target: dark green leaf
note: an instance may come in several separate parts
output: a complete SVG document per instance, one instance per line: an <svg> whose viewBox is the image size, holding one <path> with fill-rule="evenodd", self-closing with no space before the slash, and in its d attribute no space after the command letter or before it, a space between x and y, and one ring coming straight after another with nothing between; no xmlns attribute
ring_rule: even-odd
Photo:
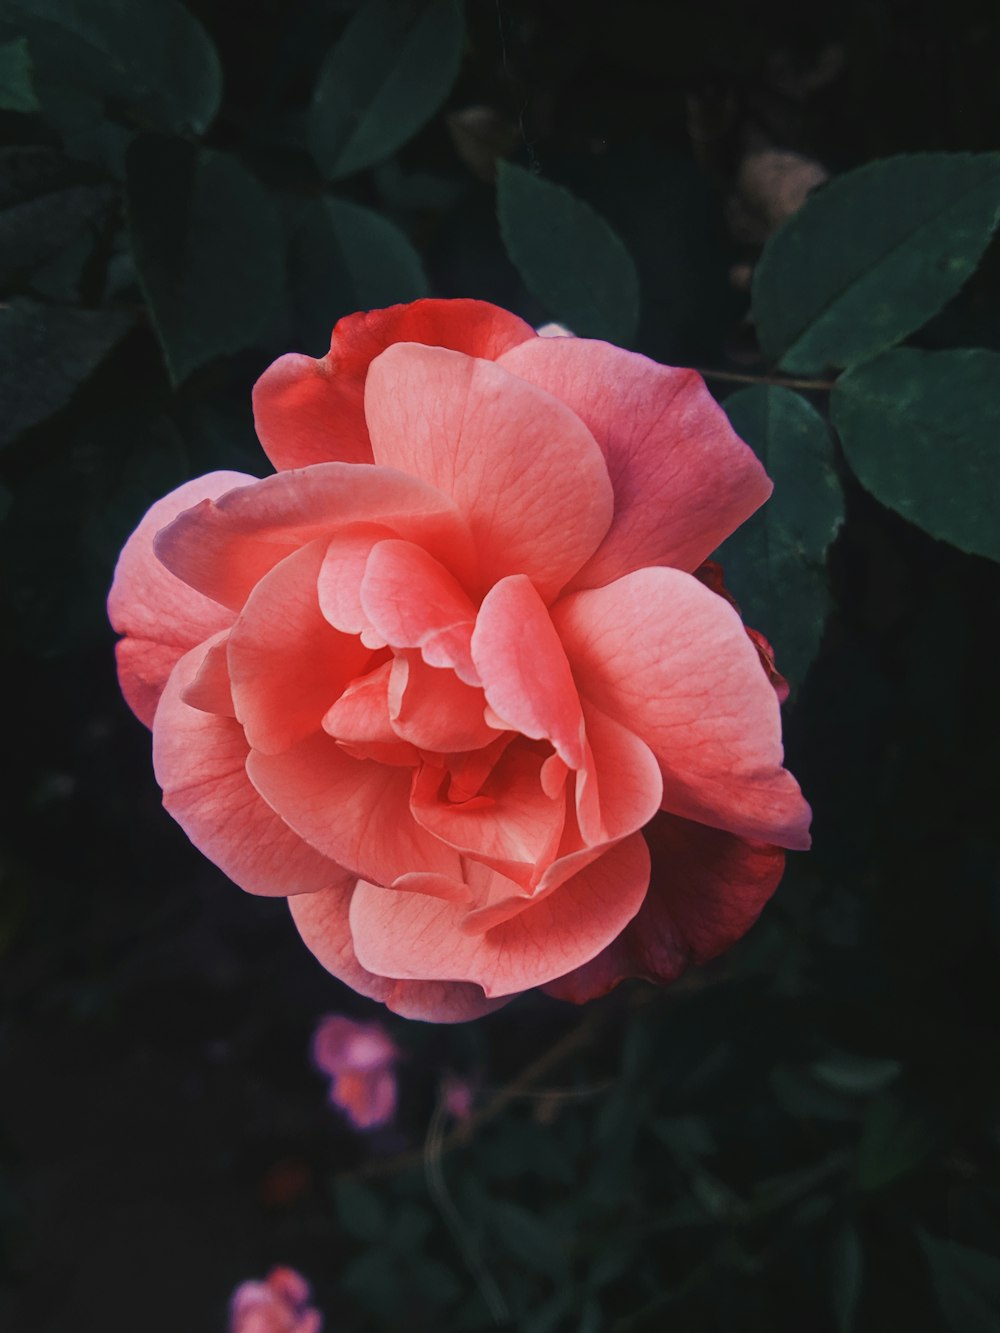
<svg viewBox="0 0 1000 1333"><path fill-rule="evenodd" d="M375 1242L384 1238L388 1222L386 1210L380 1198L373 1190L356 1180L344 1179L336 1183L335 1190L336 1210L341 1227L349 1234L363 1240Z"/></svg>
<svg viewBox="0 0 1000 1333"><path fill-rule="evenodd" d="M802 681L818 649L830 605L825 566L826 554L843 521L843 496L833 464L833 443L825 422L803 397L787 389L771 386L754 386L726 398L724 406L736 431L754 449L776 486L770 498L718 551L728 582L748 624L764 632L774 647L778 668L796 685Z"/></svg>
<svg viewBox="0 0 1000 1333"><path fill-rule="evenodd" d="M0 384L0 445L7 444L29 426L34 425L64 406L126 331L132 319L125 311L80 310L49 306L18 298L0 308L0 362L3 366L3 378Z"/></svg>
<svg viewBox="0 0 1000 1333"><path fill-rule="evenodd" d="M831 1296L836 1322L837 1333L853 1333L861 1292L863 1273L863 1252L859 1236L855 1227L845 1222L833 1235L829 1253Z"/></svg>
<svg viewBox="0 0 1000 1333"><path fill-rule="evenodd" d="M147 135L129 150L127 188L128 220L135 265L175 384L213 357L243 349L268 328L278 306L282 281L280 234L270 201L260 183L233 157L176 140Z"/></svg>
<svg viewBox="0 0 1000 1333"><path fill-rule="evenodd" d="M832 396L831 411L849 464L863 486L883 503L934 536L963 550L1000 561L1000 353L976 349L928 352L899 348L849 372L840 380Z"/></svg>
<svg viewBox="0 0 1000 1333"><path fill-rule="evenodd" d="M866 1096L882 1090L900 1074L901 1066L897 1060L872 1058L850 1053L837 1053L815 1062L811 1066L811 1073L822 1082L836 1091L847 1095Z"/></svg>
<svg viewBox="0 0 1000 1333"><path fill-rule="evenodd" d="M491 1206L493 1224L504 1245L517 1260L534 1270L552 1276L562 1273L566 1267L567 1257L550 1228L526 1209L509 1201L497 1200Z"/></svg>
<svg viewBox="0 0 1000 1333"><path fill-rule="evenodd" d="M856 1166L857 1181L862 1190L873 1191L884 1187L913 1170L926 1156L934 1145L936 1134L927 1117L914 1107L905 1106L893 1096L886 1094L877 1098L871 1103L863 1125Z"/></svg>
<svg viewBox="0 0 1000 1333"><path fill-rule="evenodd" d="M375 211L340 199L312 201L299 211L295 221L291 249L291 286L296 328L307 350L320 354L327 349L332 326L343 314L415 300L427 294L428 288L420 259L404 232Z"/></svg>
<svg viewBox="0 0 1000 1333"><path fill-rule="evenodd" d="M635 266L622 241L602 216L567 190L511 163L498 165L498 217L506 250L529 289L553 317L579 336L603 338L621 344L629 344L635 335L639 312L639 286Z"/></svg>
<svg viewBox="0 0 1000 1333"><path fill-rule="evenodd" d="M0 45L0 109L31 114L39 109L31 77L32 65L27 42L23 37Z"/></svg>
<svg viewBox="0 0 1000 1333"><path fill-rule="evenodd" d="M33 148L0 149L0 283L5 287L32 273L43 263L61 257L76 238L105 214L111 199L109 187L72 184L64 163L57 155Z"/></svg>
<svg viewBox="0 0 1000 1333"><path fill-rule="evenodd" d="M326 177L334 180L358 171L388 156L417 132L435 112L449 92L459 68L464 28L457 0L370 0L359 8L322 66L314 94L310 125L310 141L314 157Z"/></svg>
<svg viewBox="0 0 1000 1333"><path fill-rule="evenodd" d="M953 1333L995 1333L1000 1324L1000 1259L969 1247L934 1237L918 1230L917 1234L929 1268L932 1282L940 1306Z"/></svg>
<svg viewBox="0 0 1000 1333"><path fill-rule="evenodd" d="M213 44L199 22L179 0L147 0L139 5L126 0L7 0L10 15L26 33L39 78L59 84L67 84L99 97L110 97L127 104L141 126L175 132L203 132L214 118L221 98L221 69Z"/></svg>
<svg viewBox="0 0 1000 1333"><path fill-rule="evenodd" d="M789 372L811 374L830 366L852 366L890 347L922 326L954 296L974 270L994 230L1000 210L1000 154L957 154L929 153L878 160L846 175L819 190L770 240L753 275L753 309L762 348Z"/></svg>

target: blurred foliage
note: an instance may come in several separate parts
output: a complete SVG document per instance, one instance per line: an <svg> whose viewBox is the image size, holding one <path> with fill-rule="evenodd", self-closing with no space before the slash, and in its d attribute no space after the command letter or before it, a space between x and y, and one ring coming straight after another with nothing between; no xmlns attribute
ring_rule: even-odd
<svg viewBox="0 0 1000 1333"><path fill-rule="evenodd" d="M997 247L1000 20L989 0L848 0L832 9L723 0L686 4L543 0L254 0L6 0L0 8L0 521L10 788L1 843L0 1325L40 1333L222 1329L228 1291L280 1261L311 1277L331 1329L641 1330L980 1333L1000 1327L996 756L1000 749L992 643L998 616L1000 264ZM145 736L118 699L103 603L118 548L151 501L186 478L219 467L265 471L249 413L252 382L280 352L320 353L341 314L429 294L477 296L702 372L777 483L774 499L719 555L748 618L773 640L794 692L785 713L788 759L815 807L815 851L794 861L760 923L732 954L662 993L628 986L582 1013L534 995L462 1029L391 1023L405 1054L399 1121L365 1140L335 1119L305 1058L312 1026L325 1011L371 1012L306 957L281 905L236 894L161 813ZM833 174L776 232L745 192L747 158L777 147ZM440 1088L450 1072L476 1089L471 1122L447 1123Z"/></svg>

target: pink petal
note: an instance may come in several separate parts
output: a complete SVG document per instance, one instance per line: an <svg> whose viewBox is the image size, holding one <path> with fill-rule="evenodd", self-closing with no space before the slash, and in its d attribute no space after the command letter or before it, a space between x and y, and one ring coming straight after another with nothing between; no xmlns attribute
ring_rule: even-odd
<svg viewBox="0 0 1000 1333"><path fill-rule="evenodd" d="M310 1052L313 1061L321 1071L333 1075L350 1068L370 1070L394 1063L399 1057L398 1047L377 1022L361 1023L341 1015L329 1015L318 1024L311 1041Z"/></svg>
<svg viewBox="0 0 1000 1333"><path fill-rule="evenodd" d="M386 976L477 982L489 997L513 994L547 982L587 962L619 934L639 909L648 888L650 855L641 835L636 834L618 844L541 902L528 904L520 914L480 935L463 930L463 907L424 895L403 893L360 882L351 901L350 922L356 955L363 966Z"/></svg>
<svg viewBox="0 0 1000 1333"><path fill-rule="evenodd" d="M548 994L578 1003L603 995L626 977L641 976L662 984L675 980L689 964L703 963L727 949L751 927L781 879L785 854L777 847L743 841L734 835L664 813L646 831L653 857L650 890L638 914L617 939L588 964L546 985Z"/></svg>
<svg viewBox="0 0 1000 1333"><path fill-rule="evenodd" d="M556 854L565 821L565 796L549 797L541 787L540 772L545 757L532 748L514 743L504 751L479 795L457 803L449 798L450 776L446 769L423 765L414 784L411 799L412 814L421 825L444 842L500 871L524 887L536 885Z"/></svg>
<svg viewBox="0 0 1000 1333"><path fill-rule="evenodd" d="M662 366L640 355L595 340L538 338L506 353L499 362L504 368L553 394L576 412L603 449L615 494L615 517L602 545L572 580L573 588L598 587L646 565L667 565L691 571L767 499L773 487L753 452L739 439L696 371Z"/></svg>
<svg viewBox="0 0 1000 1333"><path fill-rule="evenodd" d="M330 1100L344 1111L359 1129L373 1128L389 1123L395 1111L397 1098L396 1074L391 1070L380 1069L371 1071L349 1070L336 1076L331 1087Z"/></svg>
<svg viewBox="0 0 1000 1333"><path fill-rule="evenodd" d="M200 711L183 702L183 691L196 677L208 648L205 644L182 657L169 678L156 713L153 734L153 768L163 792L163 804L195 846L237 884L251 893L274 896L305 894L347 882L350 877L337 865L303 842L260 797L247 779L245 768L248 747L241 727L234 719Z"/></svg>
<svg viewBox="0 0 1000 1333"><path fill-rule="evenodd" d="M470 525L479 555L484 589L510 573L528 574L545 600L550 600L595 550L610 525L614 499L601 451L580 419L559 401L491 363L439 348L397 343L371 364L366 385L365 406L376 462L419 477L453 498Z"/></svg>
<svg viewBox="0 0 1000 1333"><path fill-rule="evenodd" d="M321 615L316 583L328 545L322 538L303 547L275 565L253 589L229 637L228 660L235 708L251 748L273 755L287 749L320 728L324 715L348 683L366 669L372 655L356 637L341 634Z"/></svg>
<svg viewBox="0 0 1000 1333"><path fill-rule="evenodd" d="M482 679L487 702L508 728L531 738L550 740L557 753L569 767L576 769L583 765L583 716L575 682L564 651L545 605L527 577L515 574L493 587L482 602L472 641L473 660Z"/></svg>
<svg viewBox="0 0 1000 1333"><path fill-rule="evenodd" d="M372 455L364 413L364 385L370 362L394 342L412 342L444 347L491 360L534 335L530 327L505 310L476 300L423 300L382 310L350 315L340 320L333 331L330 352L320 360L293 353L279 359L258 380L253 393L255 424L262 444L275 469L282 470L331 461L371 463Z"/></svg>
<svg viewBox="0 0 1000 1333"><path fill-rule="evenodd" d="M222 634L208 648L197 674L191 684L184 689L182 697L185 704L200 710L228 717L237 716L233 701L228 662L228 634Z"/></svg>
<svg viewBox="0 0 1000 1333"><path fill-rule="evenodd" d="M381 542L371 548L360 589L360 600L365 614L383 640L397 648L419 648L429 666L453 668L467 685L481 685L470 655L470 640L476 617L476 608L460 583L448 570L425 551L411 543L395 540Z"/></svg>
<svg viewBox="0 0 1000 1333"><path fill-rule="evenodd" d="M392 665L388 694L389 712L393 728L397 736L422 750L447 754L479 749L496 740L500 733L484 721L485 700L482 690L465 685L452 669L428 666L416 652L398 655Z"/></svg>
<svg viewBox="0 0 1000 1333"><path fill-rule="evenodd" d="M391 535L388 529L374 525L353 525L345 531L334 536L329 543L318 580L319 603L323 614L331 625L345 633L358 635L365 634L368 645L375 647L374 628L361 603L361 587L370 554L374 546ZM382 638L380 647L387 641Z"/></svg>
<svg viewBox="0 0 1000 1333"><path fill-rule="evenodd" d="M659 811L663 789L662 779L656 759L649 747L632 732L584 700L583 707L589 753L588 762L577 776L576 803L581 832L586 842L594 845L618 840L642 828Z"/></svg>
<svg viewBox="0 0 1000 1333"><path fill-rule="evenodd" d="M328 541L341 529L356 522L383 525L397 536L416 541L431 552L475 564L469 534L452 501L422 481L381 467L328 463L294 472L284 472L230 491L217 501L207 500L185 512L157 535L155 554L176 577L233 610L241 609L252 588L276 563L300 547L322 537Z"/></svg>
<svg viewBox="0 0 1000 1333"><path fill-rule="evenodd" d="M582 695L646 742L660 763L664 783L663 809L749 838L799 849L807 847L810 812L793 777L782 766L781 726L778 700L736 611L691 576L668 568L641 570L600 589L569 595L551 610Z"/></svg>
<svg viewBox="0 0 1000 1333"><path fill-rule="evenodd" d="M374 975L360 965L355 954L349 924L349 904L355 888L351 886L290 899L289 904L295 924L306 945L326 969L358 993L386 1004L388 1008L404 1017L431 1022L462 1022L477 1018L502 1006L507 999L487 999L480 987L462 982L416 981L396 980Z"/></svg>
<svg viewBox="0 0 1000 1333"><path fill-rule="evenodd" d="M197 592L171 574L153 554L153 541L158 531L191 506L254 480L242 473L215 472L186 483L155 503L148 511L121 551L108 600L108 614L115 631L128 637L117 645L119 680L126 700L139 719L151 728L157 702L172 668L185 652L232 623L233 616L224 607Z"/></svg>
<svg viewBox="0 0 1000 1333"><path fill-rule="evenodd" d="M318 850L363 877L386 884L416 869L460 879L457 854L416 824L409 807L411 776L409 770L351 757L330 737L322 732L275 756L252 751L246 763L250 780L268 804L281 813L292 828Z"/></svg>

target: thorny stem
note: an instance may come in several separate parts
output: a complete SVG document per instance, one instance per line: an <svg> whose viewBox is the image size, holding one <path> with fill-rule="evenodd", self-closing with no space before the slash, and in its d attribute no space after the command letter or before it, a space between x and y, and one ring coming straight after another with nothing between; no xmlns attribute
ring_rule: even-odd
<svg viewBox="0 0 1000 1333"><path fill-rule="evenodd" d="M817 391L831 391L834 386L834 381L734 372L700 368L695 367L697 373L706 379L713 379L727 382L747 384L758 384Z"/></svg>

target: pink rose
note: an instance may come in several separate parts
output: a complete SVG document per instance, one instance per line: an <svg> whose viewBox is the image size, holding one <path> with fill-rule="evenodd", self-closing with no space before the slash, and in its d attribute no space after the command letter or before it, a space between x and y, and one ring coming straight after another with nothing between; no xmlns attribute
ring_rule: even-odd
<svg viewBox="0 0 1000 1333"><path fill-rule="evenodd" d="M278 1267L271 1270L266 1280L244 1282L233 1292L229 1307L229 1333L322 1333L323 1319L317 1310L309 1306L310 1286L300 1274L289 1268Z"/></svg>
<svg viewBox="0 0 1000 1333"><path fill-rule="evenodd" d="M329 1094L331 1103L343 1110L359 1129L369 1129L387 1124L394 1116L397 1100L397 1084L395 1066L400 1054L396 1045L377 1022L361 1023L339 1015L331 1015L322 1020L314 1033L311 1045L313 1064L332 1079Z"/></svg>
<svg viewBox="0 0 1000 1333"><path fill-rule="evenodd" d="M724 948L750 926L781 876L783 849L808 846L809 809L783 763L777 691L734 607L696 575L714 548L768 498L772 484L694 371L669 368L596 340L538 336L518 318L481 302L431 300L340 320L326 358L285 355L264 373L253 393L257 430L277 473L262 480L224 471L187 483L152 507L122 552L109 602L124 696L153 730L153 763L166 807L200 849L247 891L286 896L303 940L333 974L403 1015L447 1022L478 1016L532 986L581 1001L636 973L664 981Z"/></svg>

